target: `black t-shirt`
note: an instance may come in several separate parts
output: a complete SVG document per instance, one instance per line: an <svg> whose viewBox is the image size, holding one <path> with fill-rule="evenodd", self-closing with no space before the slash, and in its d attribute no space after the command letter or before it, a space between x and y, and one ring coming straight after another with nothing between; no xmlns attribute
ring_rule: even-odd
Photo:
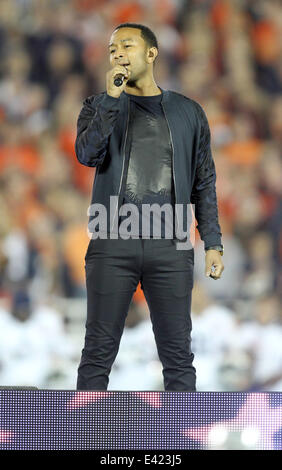
<svg viewBox="0 0 282 470"><path fill-rule="evenodd" d="M136 205L136 212L127 211L119 218L119 225L124 220L132 221L128 228L119 226L119 234L129 234L137 238L170 238L175 235L174 226L174 190L172 174L172 150L168 126L161 104L162 94L151 96L138 96L125 93L130 99L130 117L126 144L125 177L124 197L121 205L128 203ZM149 204L150 206L155 203L160 206L159 210L153 213L146 213L142 204ZM153 218L155 224L161 231L153 234ZM169 204L165 211L160 209L163 204ZM142 213L143 215L143 227L147 233L142 235ZM165 234L165 220L168 232Z"/></svg>

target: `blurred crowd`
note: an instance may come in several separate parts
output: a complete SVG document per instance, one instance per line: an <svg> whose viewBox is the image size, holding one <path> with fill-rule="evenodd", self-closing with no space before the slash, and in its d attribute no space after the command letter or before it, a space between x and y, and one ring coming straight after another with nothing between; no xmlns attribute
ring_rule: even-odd
<svg viewBox="0 0 282 470"><path fill-rule="evenodd" d="M106 90L105 73L110 69L107 44L115 26L126 21L148 25L155 32L160 48L154 72L156 83L163 88L176 91L199 102L206 112L211 130L213 155L216 167L219 219L223 235L225 271L217 282L204 276L204 249L197 230L195 244L195 279L192 304L192 347L197 375L197 390L239 391L260 390L282 390L282 324L281 303L282 281L281 271L282 113L282 6L278 0L0 0L0 324L0 385L31 385L43 388L74 389L76 381L76 372L84 339L84 325L86 317L86 296L84 258L89 240L87 232L88 210L95 170L78 163L74 149L77 118L85 97ZM163 390L162 371L154 341L148 308L139 284L132 301L118 355L110 375L109 390Z"/></svg>

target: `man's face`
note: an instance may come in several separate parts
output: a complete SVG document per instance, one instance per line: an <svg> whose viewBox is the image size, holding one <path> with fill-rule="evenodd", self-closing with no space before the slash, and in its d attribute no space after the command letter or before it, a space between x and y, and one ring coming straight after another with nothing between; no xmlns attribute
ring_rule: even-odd
<svg viewBox="0 0 282 470"><path fill-rule="evenodd" d="M125 66L131 73L130 79L128 83L135 81L148 73L149 64L146 60L148 48L144 40L141 36L141 30L136 28L122 28L115 31L112 35L109 42L109 48L110 62L112 67L119 65L130 64Z"/></svg>

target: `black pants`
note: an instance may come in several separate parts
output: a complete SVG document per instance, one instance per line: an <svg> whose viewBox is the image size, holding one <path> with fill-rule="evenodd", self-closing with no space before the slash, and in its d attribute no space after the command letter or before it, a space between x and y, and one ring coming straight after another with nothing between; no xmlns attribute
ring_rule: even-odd
<svg viewBox="0 0 282 470"><path fill-rule="evenodd" d="M140 280L149 309L159 358L163 367L164 389L174 391L195 391L196 370L192 363L195 355L191 352L191 297L194 280L194 249L177 250L176 246L177 240L171 239L102 239L90 240L85 259L87 298L87 316L85 342L78 371L77 390L107 390L111 368L118 352L126 318L133 295Z"/></svg>

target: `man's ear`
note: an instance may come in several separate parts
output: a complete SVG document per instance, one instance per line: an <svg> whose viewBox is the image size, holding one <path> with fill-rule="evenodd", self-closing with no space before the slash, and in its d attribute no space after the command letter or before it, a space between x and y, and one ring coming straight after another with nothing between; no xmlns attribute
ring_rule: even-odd
<svg viewBox="0 0 282 470"><path fill-rule="evenodd" d="M149 58L154 58L154 57L156 58L158 54L158 49L155 47L153 47L149 49Z"/></svg>

